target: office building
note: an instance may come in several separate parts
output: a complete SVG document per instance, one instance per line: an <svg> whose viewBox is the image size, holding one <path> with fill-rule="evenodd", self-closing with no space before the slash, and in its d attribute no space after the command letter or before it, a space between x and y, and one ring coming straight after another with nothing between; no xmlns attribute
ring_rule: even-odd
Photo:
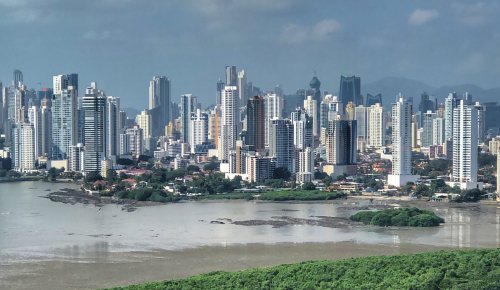
<svg viewBox="0 0 500 290"><path fill-rule="evenodd" d="M424 113L423 112L422 128L421 143L421 147L428 147L432 145L433 145L433 130L434 120L437 114L429 110Z"/></svg>
<svg viewBox="0 0 500 290"><path fill-rule="evenodd" d="M341 76L339 90L339 94L340 102L344 104L348 104L348 102L353 102L354 106L363 105L363 101L361 93L361 82L360 77L352 76L349 77Z"/></svg>
<svg viewBox="0 0 500 290"><path fill-rule="evenodd" d="M486 112L486 108L485 106L480 104L480 102L475 102L474 106L476 109L478 113L478 145L481 144L486 141L486 128L485 124L486 120L485 118Z"/></svg>
<svg viewBox="0 0 500 290"><path fill-rule="evenodd" d="M226 86L223 91L221 101L222 101L221 108L221 130L218 143L219 157L220 160L228 160L229 155L229 151L234 149L238 135L238 122L239 124L238 115L239 111L237 107L238 100L238 91L236 86Z"/></svg>
<svg viewBox="0 0 500 290"><path fill-rule="evenodd" d="M318 118L320 114L318 114L318 102L312 97L314 96L307 96L303 103L303 106L307 114L312 118L313 130L313 137L318 137L319 135L319 118Z"/></svg>
<svg viewBox="0 0 500 290"><path fill-rule="evenodd" d="M42 99L40 108L41 120L41 124L40 128L41 134L40 144L41 148L40 154L43 156L51 157L52 141L52 112L51 103L49 98L46 97Z"/></svg>
<svg viewBox="0 0 500 290"><path fill-rule="evenodd" d="M149 85L149 108L152 121L151 136L159 136L163 134L165 126L172 120L171 107L172 107L171 100L171 84L169 79L165 76L154 76Z"/></svg>
<svg viewBox="0 0 500 290"><path fill-rule="evenodd" d="M445 139L448 140L452 140L453 128L453 112L454 110L457 106L459 99L456 93L450 93L446 99L445 100L445 108L444 112L445 124Z"/></svg>
<svg viewBox="0 0 500 290"><path fill-rule="evenodd" d="M433 121L432 131L433 130L432 144L436 146L443 145L445 142L445 124L444 118L440 117L441 118L435 118Z"/></svg>
<svg viewBox="0 0 500 290"><path fill-rule="evenodd" d="M328 128L328 121L335 120L339 117L344 115L344 109L342 104L338 98L339 97L329 94L324 97L324 98L320 105L320 128Z"/></svg>
<svg viewBox="0 0 500 290"><path fill-rule="evenodd" d="M397 187L405 186L409 182L416 182L419 177L415 175L412 175L412 163L411 148L412 144L411 135L412 109L412 105L411 101L407 100L400 94L397 98L397 102L392 104L392 110L392 174L388 176L388 184Z"/></svg>
<svg viewBox="0 0 500 290"><path fill-rule="evenodd" d="M67 89L71 86L76 91L76 95L78 95L78 74L74 73L70 74L60 75L53 76L53 93L56 94L61 94L63 90Z"/></svg>
<svg viewBox="0 0 500 290"><path fill-rule="evenodd" d="M345 174L352 175L356 174L357 166L357 124L355 120L335 120L333 121L329 121L329 125L327 129L326 144L326 159L327 163L332 164L334 168L333 171L334 176Z"/></svg>
<svg viewBox="0 0 500 290"><path fill-rule="evenodd" d="M313 147L313 121L311 116L304 110L300 108L298 108L291 113L291 119L293 127L293 135L294 145L296 149L304 149L308 147Z"/></svg>
<svg viewBox="0 0 500 290"><path fill-rule="evenodd" d="M281 119L282 117L284 106L284 99L280 95L272 93L274 94L269 94L265 95L264 99L265 113L265 145L268 146L269 144L269 138L271 121L274 119Z"/></svg>
<svg viewBox="0 0 500 290"><path fill-rule="evenodd" d="M248 176L250 182L261 182L267 179L272 179L274 171L276 167L276 163L274 159L270 157L266 157L254 155L247 155L246 158L246 173Z"/></svg>
<svg viewBox="0 0 500 290"><path fill-rule="evenodd" d="M181 139L183 143L189 143L190 137L189 135L190 131L190 127L191 117L194 112L196 112L197 104L197 98L191 94L182 94L181 97L181 101L180 105L181 107L180 113L181 127Z"/></svg>
<svg viewBox="0 0 500 290"><path fill-rule="evenodd" d="M121 117L120 104L120 98L118 97L108 96L106 102L106 158L110 158L119 154L119 147L120 135L124 126L123 121Z"/></svg>
<svg viewBox="0 0 500 290"><path fill-rule="evenodd" d="M239 97L239 104L243 107L246 103L249 97L248 95L247 97L247 89L246 91L247 83L247 78L245 72L245 70L242 70L238 72L238 82L237 82Z"/></svg>
<svg viewBox="0 0 500 290"><path fill-rule="evenodd" d="M358 150L363 151L362 148L365 148L367 145L369 125L369 118L368 111L369 113L369 108L361 105L356 107L355 108L355 113L354 119L356 120L357 126L357 146Z"/></svg>
<svg viewBox="0 0 500 290"><path fill-rule="evenodd" d="M367 94L365 105L367 107L369 107L378 103L381 105L382 105L382 96L380 93L376 95Z"/></svg>
<svg viewBox="0 0 500 290"><path fill-rule="evenodd" d="M23 85L23 74L20 70L16 69L13 73L13 83L14 87L19 87L22 83Z"/></svg>
<svg viewBox="0 0 500 290"><path fill-rule="evenodd" d="M226 80L225 84L226 86L230 86L237 87L238 85L238 73L236 67L237 66L226 66L225 71Z"/></svg>
<svg viewBox="0 0 500 290"><path fill-rule="evenodd" d="M99 90L96 83L92 82L90 86L86 90L84 97L82 99L82 108L84 116L84 142L85 147L84 156L84 173L97 172L99 173L101 169L101 161L106 157L106 128L107 120L106 109L107 99L103 91Z"/></svg>
<svg viewBox="0 0 500 290"><path fill-rule="evenodd" d="M265 149L265 118L264 99L259 96L254 96L247 101L246 112L247 110L246 125L246 137L245 141L246 145L250 146L256 151L261 151Z"/></svg>
<svg viewBox="0 0 500 290"><path fill-rule="evenodd" d="M276 168L280 167L284 167L288 169L291 173L295 173L295 153L293 135L293 126L291 121L287 119L271 119L269 142L269 156L276 158Z"/></svg>

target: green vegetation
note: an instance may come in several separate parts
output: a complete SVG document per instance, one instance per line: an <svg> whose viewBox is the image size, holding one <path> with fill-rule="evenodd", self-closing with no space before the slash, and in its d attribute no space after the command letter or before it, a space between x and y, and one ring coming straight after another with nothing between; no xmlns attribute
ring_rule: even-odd
<svg viewBox="0 0 500 290"><path fill-rule="evenodd" d="M331 200L346 197L346 194L341 192L330 192L315 190L308 191L306 190L297 190L293 191L289 190L283 190L281 191L273 191L265 192L260 195L260 200L283 201L288 201L295 200L302 201L325 200Z"/></svg>
<svg viewBox="0 0 500 290"><path fill-rule="evenodd" d="M202 195L198 196L190 197L190 199L195 200L235 200L240 199L249 200L253 200L254 198L252 193L244 192L232 192L234 193L220 194Z"/></svg>
<svg viewBox="0 0 500 290"><path fill-rule="evenodd" d="M261 269L253 269L231 273L219 271L191 277L186 279L160 282L132 286L114 289L129 290L189 289L500 289L500 249L490 249L488 250L454 251L444 251L420 254L374 257L369 257L336 261L318 261L284 265Z"/></svg>
<svg viewBox="0 0 500 290"><path fill-rule="evenodd" d="M440 223L444 223L444 219L438 216L432 211L421 210L414 207L412 208L390 209L379 211L361 211L355 214L350 217L351 220L361 222L368 225L387 226L400 226L423 227L439 226Z"/></svg>
<svg viewBox="0 0 500 290"><path fill-rule="evenodd" d="M141 189L136 189L128 191L120 191L116 193L116 196L121 199L131 199L139 201L147 201L167 203L168 202L177 202L182 198L170 194L166 194L166 193L160 190L148 188L143 188Z"/></svg>

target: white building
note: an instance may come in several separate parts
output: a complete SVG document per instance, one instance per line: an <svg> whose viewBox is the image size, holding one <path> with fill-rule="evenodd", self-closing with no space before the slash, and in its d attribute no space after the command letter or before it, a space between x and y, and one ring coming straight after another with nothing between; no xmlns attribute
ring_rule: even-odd
<svg viewBox="0 0 500 290"><path fill-rule="evenodd" d="M149 114L148 110L142 110L140 114L136 116L136 123L142 130L143 135L142 139L145 140L151 137L152 131L152 119L150 114Z"/></svg>
<svg viewBox="0 0 500 290"><path fill-rule="evenodd" d="M123 134L120 134L120 140L119 155L130 155L136 158L140 156L144 152L143 131L137 124L131 128L127 128Z"/></svg>
<svg viewBox="0 0 500 290"><path fill-rule="evenodd" d="M197 109L195 114L192 115L190 122L190 132L189 134L190 138L189 142L191 149L191 153L194 154L195 152L196 145L200 145L204 143L208 142L208 114L204 113L199 109Z"/></svg>
<svg viewBox="0 0 500 290"><path fill-rule="evenodd" d="M83 144L79 143L77 145L71 146L69 147L68 162L68 168L66 168L67 171L74 172L84 172L84 163L83 161L85 157L84 156L84 148Z"/></svg>
<svg viewBox="0 0 500 290"><path fill-rule="evenodd" d="M118 97L108 96L106 106L106 157L110 157L118 155L119 147L120 135L124 126L123 121L120 115L120 98Z"/></svg>
<svg viewBox="0 0 500 290"><path fill-rule="evenodd" d="M473 106L467 105L465 100L460 100L453 112L453 168L451 182L451 186L458 185L462 189L470 189L483 186L477 182L478 159L478 148L477 144L478 132L478 110Z"/></svg>
<svg viewBox="0 0 500 290"><path fill-rule="evenodd" d="M368 108L368 146L378 149L384 146L385 136L384 110L381 104L377 103Z"/></svg>
<svg viewBox="0 0 500 290"><path fill-rule="evenodd" d="M433 134L432 141L433 145L443 145L445 141L445 131L444 118L435 118L433 121Z"/></svg>
<svg viewBox="0 0 500 290"><path fill-rule="evenodd" d="M22 122L16 124L13 130L13 140L11 149L11 153L13 164L14 170L22 172L36 169L35 168L35 157L34 130L33 125L29 123Z"/></svg>
<svg viewBox="0 0 500 290"><path fill-rule="evenodd" d="M75 88L70 85L67 89L63 89L60 94L54 94L52 105L52 151L51 149L52 159L58 160L67 159L67 157L69 146L76 145L78 137L78 124L77 109L78 103L77 96L77 92Z"/></svg>
<svg viewBox="0 0 500 290"><path fill-rule="evenodd" d="M268 94L264 97L265 113L265 145L269 145L269 129L271 124L271 120L283 118L282 117L284 106L284 100L280 95L276 94Z"/></svg>
<svg viewBox="0 0 500 290"><path fill-rule="evenodd" d="M415 182L420 176L412 175L411 144L412 146L411 133L412 109L412 104L400 94L397 98L397 102L392 104L392 142L393 146L392 151L392 174L388 176L388 184L393 186L400 187L410 182Z"/></svg>
<svg viewBox="0 0 500 290"><path fill-rule="evenodd" d="M369 114L368 116L369 108L367 107L362 106L364 105L360 105L356 107L355 108L355 119L357 122L357 147L360 151L364 151L361 149L366 147L368 138L369 122Z"/></svg>
<svg viewBox="0 0 500 290"><path fill-rule="evenodd" d="M312 116L313 130L313 136L319 136L319 130L318 109L318 105L316 100L314 100L313 96L307 96L305 100L303 101L303 105L306 112L311 118Z"/></svg>
<svg viewBox="0 0 500 290"><path fill-rule="evenodd" d="M314 178L314 153L313 151L309 146L298 153L299 157L299 166L298 171L296 175L297 177L297 181L299 184L303 184L305 182L311 182Z"/></svg>
<svg viewBox="0 0 500 290"><path fill-rule="evenodd" d="M42 117L40 108L37 106L31 106L28 110L28 119L29 123L33 125L34 137L34 150L35 158L37 158L42 155Z"/></svg>
<svg viewBox="0 0 500 290"><path fill-rule="evenodd" d="M298 108L291 113L291 120L293 125L294 135L294 144L296 149L303 149L307 147L313 147L313 128L312 119L302 108Z"/></svg>
<svg viewBox="0 0 500 290"><path fill-rule="evenodd" d="M234 149L236 143L238 128L238 120L239 110L237 106L238 102L238 88L235 86L226 86L222 92L221 97L221 130L218 143L219 157L220 160L228 160L229 155L229 151Z"/></svg>

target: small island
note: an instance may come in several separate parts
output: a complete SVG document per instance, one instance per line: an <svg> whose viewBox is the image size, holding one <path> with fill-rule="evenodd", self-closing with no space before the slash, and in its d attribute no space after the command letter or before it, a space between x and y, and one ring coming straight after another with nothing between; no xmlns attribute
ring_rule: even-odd
<svg viewBox="0 0 500 290"><path fill-rule="evenodd" d="M361 222L366 225L387 226L399 226L422 227L431 227L438 226L442 223L444 223L444 219L438 216L434 212L411 207L413 208L407 208L389 209L378 211L361 211L349 217L353 221Z"/></svg>

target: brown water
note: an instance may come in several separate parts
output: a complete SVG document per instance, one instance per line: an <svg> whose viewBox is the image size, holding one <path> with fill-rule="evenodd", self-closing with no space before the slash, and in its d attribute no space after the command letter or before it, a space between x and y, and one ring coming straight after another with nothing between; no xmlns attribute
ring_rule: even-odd
<svg viewBox="0 0 500 290"><path fill-rule="evenodd" d="M270 226L241 226L230 224L211 224L210 221L225 218L235 220L270 219L274 216L288 216L298 218L310 218L314 216L329 216L346 217L355 212L357 207L369 205L370 201L352 199L330 202L304 203L270 203L245 201L189 202L141 208L134 212L122 211L120 206L108 205L101 208L85 205L71 205L52 202L38 196L47 194L47 189L56 190L71 185L34 182L0 184L0 289L83 289L186 276L191 274L220 269L237 269L313 259L337 258L377 254L390 254L402 252L424 251L440 248L500 247L500 208L495 205L461 205L451 207L447 204L435 204L423 203L418 206L429 206L447 221L441 227L423 229L362 227L330 228L306 225L293 225L277 228ZM389 201L375 201L374 203L394 203Z"/></svg>

